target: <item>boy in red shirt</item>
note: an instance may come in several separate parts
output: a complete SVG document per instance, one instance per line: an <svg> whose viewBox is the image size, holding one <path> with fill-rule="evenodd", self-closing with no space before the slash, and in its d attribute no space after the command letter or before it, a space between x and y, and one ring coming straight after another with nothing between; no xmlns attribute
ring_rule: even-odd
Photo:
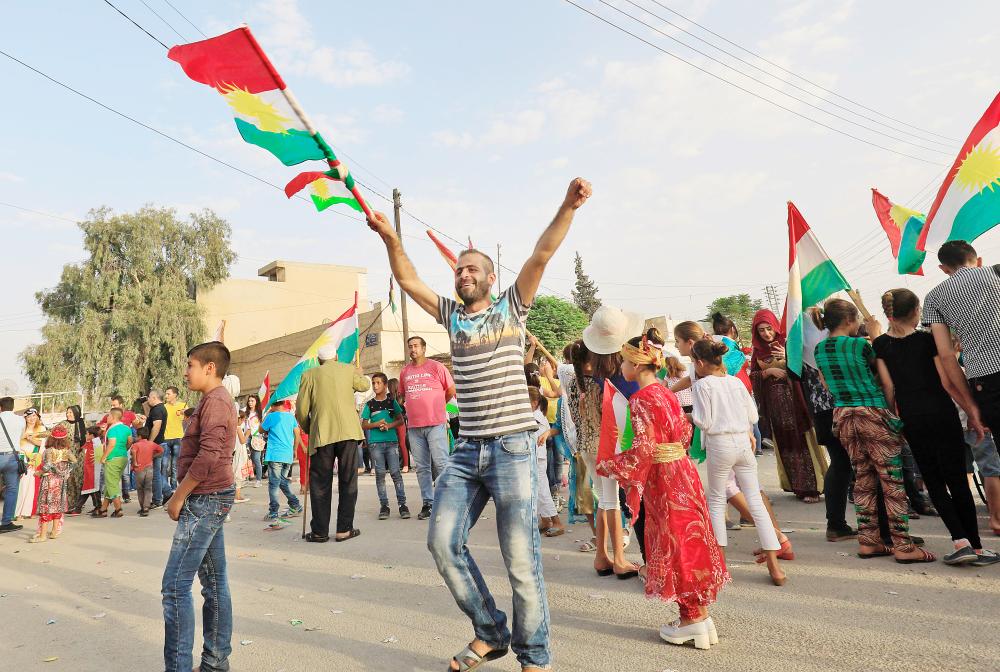
<svg viewBox="0 0 1000 672"><path fill-rule="evenodd" d="M146 426L137 430L139 440L133 443L130 450L133 472L136 478L136 486L140 506L139 515L143 517L148 516L149 506L151 500L154 474L153 469L153 458L163 453L163 448L150 440L150 430Z"/></svg>

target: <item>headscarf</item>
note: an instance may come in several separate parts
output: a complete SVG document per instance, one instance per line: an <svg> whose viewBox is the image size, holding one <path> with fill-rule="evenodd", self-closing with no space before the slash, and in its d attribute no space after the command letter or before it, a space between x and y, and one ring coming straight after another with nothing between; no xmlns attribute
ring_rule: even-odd
<svg viewBox="0 0 1000 672"><path fill-rule="evenodd" d="M759 368L757 362L768 360L773 357L770 347L771 344L775 343L784 347L785 343L785 336L781 331L780 321L771 310L763 309L756 312L753 318L751 327L753 352L751 366L753 370ZM767 324L771 326L775 335L772 341L766 342L761 338L757 330L760 324Z"/></svg>
<svg viewBox="0 0 1000 672"><path fill-rule="evenodd" d="M74 428L73 439L74 444L81 447L86 441L86 425L80 405L73 405L68 408L73 412L75 420L72 424Z"/></svg>
<svg viewBox="0 0 1000 672"><path fill-rule="evenodd" d="M650 365L654 370L658 370L663 367L664 361L662 346L652 343L643 335L640 345L636 346L626 343L622 346L621 351L623 358L636 365Z"/></svg>

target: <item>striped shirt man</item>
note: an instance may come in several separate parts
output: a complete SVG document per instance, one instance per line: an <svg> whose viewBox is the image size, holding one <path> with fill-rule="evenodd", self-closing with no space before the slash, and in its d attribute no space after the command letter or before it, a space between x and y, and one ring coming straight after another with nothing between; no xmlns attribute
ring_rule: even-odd
<svg viewBox="0 0 1000 672"><path fill-rule="evenodd" d="M951 276L939 284L926 295L921 321L928 326L936 323L945 324L956 333L961 343L966 374L971 380L1000 373L1000 274L1000 267L967 267L957 268Z"/></svg>
<svg viewBox="0 0 1000 672"><path fill-rule="evenodd" d="M515 282L485 309L476 313L466 313L464 305L454 299L438 296L438 320L449 332L452 355L452 365L460 414L460 433L463 437L482 439L535 430L536 424L529 401L524 366L525 323L531 305L523 304Z"/></svg>

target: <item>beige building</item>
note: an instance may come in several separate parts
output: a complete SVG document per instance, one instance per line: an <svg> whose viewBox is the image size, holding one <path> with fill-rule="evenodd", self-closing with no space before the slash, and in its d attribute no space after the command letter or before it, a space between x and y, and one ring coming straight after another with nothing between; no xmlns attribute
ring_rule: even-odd
<svg viewBox="0 0 1000 672"><path fill-rule="evenodd" d="M214 334L221 320L226 320L225 343L232 350L292 334L332 321L352 306L357 291L359 311L368 310L367 268L276 260L257 270L260 279L229 278L207 291L197 293L197 304L204 309L204 321L207 334Z"/></svg>

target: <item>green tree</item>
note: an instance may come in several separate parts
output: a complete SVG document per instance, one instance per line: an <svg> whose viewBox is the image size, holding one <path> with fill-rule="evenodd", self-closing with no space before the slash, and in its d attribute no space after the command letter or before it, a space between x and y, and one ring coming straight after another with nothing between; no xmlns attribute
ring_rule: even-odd
<svg viewBox="0 0 1000 672"><path fill-rule="evenodd" d="M707 308L707 315L704 320L711 323L713 314L718 312L733 320L737 327L742 342L749 343L751 336L751 328L753 315L763 307L760 299L751 299L750 294L739 294L716 298Z"/></svg>
<svg viewBox="0 0 1000 672"><path fill-rule="evenodd" d="M196 292L208 290L229 275L229 267L236 257L230 246L231 226L208 209L191 216L189 222L179 220L174 210L147 206L132 214L114 215L108 207L90 211L88 219L80 223L87 260L65 265L58 285L35 295L48 322L42 329L43 343L25 349L20 356L27 376L37 390L83 389L90 405L116 391L129 400L155 386L178 385L182 380L188 349L205 338L201 311L195 301Z"/></svg>
<svg viewBox="0 0 1000 672"><path fill-rule="evenodd" d="M585 313L589 319L594 313L601 306L601 302L597 295L598 290L596 285L583 270L583 263L580 254L576 251L574 260L576 281L574 290L572 292L572 298L577 307Z"/></svg>
<svg viewBox="0 0 1000 672"><path fill-rule="evenodd" d="M542 295L537 296L528 316L527 323L528 330L539 339L558 360L565 345L581 337L583 329L589 324L589 318L582 310L572 303L553 296Z"/></svg>

